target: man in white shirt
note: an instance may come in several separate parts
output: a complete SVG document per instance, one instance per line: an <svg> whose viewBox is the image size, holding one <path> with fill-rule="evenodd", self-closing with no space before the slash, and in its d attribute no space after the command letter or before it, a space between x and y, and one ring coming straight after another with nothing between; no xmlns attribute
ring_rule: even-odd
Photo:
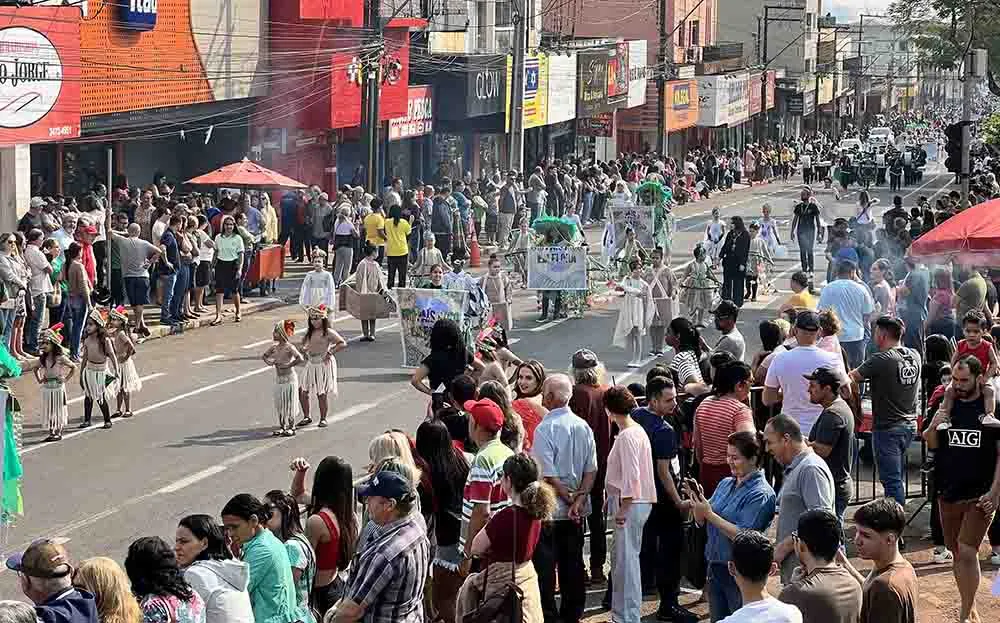
<svg viewBox="0 0 1000 623"><path fill-rule="evenodd" d="M738 586L742 598L743 606L731 615L722 620L722 623L802 623L803 616L797 607L777 600L768 593L766 586L769 575L777 569L774 560L774 547L770 540L761 533L750 530L743 530L736 534L732 542L732 560L728 562L729 571Z"/></svg>
<svg viewBox="0 0 1000 623"><path fill-rule="evenodd" d="M782 412L797 421L804 436L808 435L823 409L821 405L811 403L808 392L809 382L805 377L818 368L827 368L835 372L841 379L841 394L850 397L850 383L841 356L819 349L816 345L819 328L819 316L815 311L805 310L797 314L792 333L796 341L796 347L777 354L768 368L762 399L766 407L782 402Z"/></svg>
<svg viewBox="0 0 1000 623"><path fill-rule="evenodd" d="M39 229L31 229L26 236L26 245L24 254L25 260L30 269L30 276L28 284L28 295L30 299L30 313L25 330L25 347L27 352L33 354L37 353L37 343L39 334L47 309L46 302L47 294L54 290L50 278L52 267L41 248L44 238L44 233Z"/></svg>
<svg viewBox="0 0 1000 623"><path fill-rule="evenodd" d="M861 365L866 351L865 328L869 323L870 316L875 312L874 300L867 286L859 282L856 278L857 264L848 260L843 260L837 263L837 278L823 288L817 308L821 310L831 309L835 311L842 324L839 341L847 355L848 364L852 369Z"/></svg>
<svg viewBox="0 0 1000 623"><path fill-rule="evenodd" d="M50 236L58 242L62 253L64 253L71 243L75 241L75 234L78 223L78 216L74 213L67 213L62 216L62 227L54 231Z"/></svg>
<svg viewBox="0 0 1000 623"><path fill-rule="evenodd" d="M384 195L384 206L387 212L393 207L402 205L402 180L397 177L392 178L391 186L386 191Z"/></svg>

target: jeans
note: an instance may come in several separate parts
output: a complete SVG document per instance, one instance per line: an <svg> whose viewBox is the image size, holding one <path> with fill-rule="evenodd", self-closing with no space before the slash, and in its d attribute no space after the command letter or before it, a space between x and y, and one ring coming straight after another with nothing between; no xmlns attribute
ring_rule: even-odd
<svg viewBox="0 0 1000 623"><path fill-rule="evenodd" d="M718 562L710 562L708 568L707 587L710 603L710 620L714 623L728 617L742 606L742 597L739 589L729 571L726 563Z"/></svg>
<svg viewBox="0 0 1000 623"><path fill-rule="evenodd" d="M814 272L814 247L816 239L816 233L812 230L799 231L797 238L799 246L800 260L803 271L810 273Z"/></svg>
<svg viewBox="0 0 1000 623"><path fill-rule="evenodd" d="M183 311L183 304L189 284L190 271L187 265L182 265L177 272L173 287L173 291L171 303L169 307L170 317L174 319L180 319Z"/></svg>
<svg viewBox="0 0 1000 623"><path fill-rule="evenodd" d="M452 234L447 232L443 233L434 233L435 239L435 247L441 251L442 255L446 261L451 253L452 249Z"/></svg>
<svg viewBox="0 0 1000 623"><path fill-rule="evenodd" d="M353 260L353 248L350 246L342 246L335 249L335 257L333 277L335 285L338 287L348 279L351 273L351 269Z"/></svg>
<svg viewBox="0 0 1000 623"><path fill-rule="evenodd" d="M847 480L841 483L836 483L834 488L835 492L834 509L836 515L843 526L846 509L852 496L853 482L849 477Z"/></svg>
<svg viewBox="0 0 1000 623"><path fill-rule="evenodd" d="M642 571L644 586L655 585L659 594L661 610L678 604L678 599L681 577L680 558L678 554L682 549L684 536L682 519L672 502L654 503L643 531L642 546L639 558Z"/></svg>
<svg viewBox="0 0 1000 623"><path fill-rule="evenodd" d="M398 273L398 287L402 288L406 288L406 280L408 255L403 255L399 256L391 256L387 257L388 278L387 288L393 288L397 282L396 278Z"/></svg>
<svg viewBox="0 0 1000 623"><path fill-rule="evenodd" d="M173 302L175 286L179 276L175 273L161 275L160 282L162 298L160 320L163 325L169 323L173 309Z"/></svg>
<svg viewBox="0 0 1000 623"><path fill-rule="evenodd" d="M15 308L0 308L0 329L4 345L9 349L12 335L12 331L15 312Z"/></svg>
<svg viewBox="0 0 1000 623"><path fill-rule="evenodd" d="M591 493L591 508L594 509L587 518L587 524L590 534L590 547L589 564L591 576L599 571L603 576L603 570L607 557L607 533L606 516L601 510L604 506L604 486L605 472L599 468L597 479Z"/></svg>
<svg viewBox="0 0 1000 623"><path fill-rule="evenodd" d="M863 362L865 358L865 353L866 345L864 339L855 341L842 341L841 345L847 356L849 369L854 369L860 366Z"/></svg>
<svg viewBox="0 0 1000 623"><path fill-rule="evenodd" d="M744 299L745 287L745 272L740 270L738 266L734 267L729 267L723 266L723 286L721 295L723 300L730 300L738 307L742 307Z"/></svg>
<svg viewBox="0 0 1000 623"><path fill-rule="evenodd" d="M31 307L30 312L27 318L24 334L24 341L26 350L31 351L37 351L39 334L45 314L46 308L46 294L37 294L31 296Z"/></svg>
<svg viewBox="0 0 1000 623"><path fill-rule="evenodd" d="M641 610L643 595L639 554L641 549L643 530L651 511L652 504L646 502L632 503L628 510L624 526L616 527L614 532L612 566L611 574L613 583L612 602L612 620L624 623L639 623L642 616ZM617 514L619 505L617 497L609 499L609 511Z"/></svg>
<svg viewBox="0 0 1000 623"><path fill-rule="evenodd" d="M561 310L562 294L562 290L547 290L542 292L542 307L541 314L542 318L547 318L550 301L553 307L552 319L556 319L558 317Z"/></svg>
<svg viewBox="0 0 1000 623"><path fill-rule="evenodd" d="M886 430L873 430L872 436L874 455L880 481L883 485L886 497L894 498L900 505L905 505L906 493L903 480L905 472L906 452L915 435L915 426L910 424L896 426Z"/></svg>
<svg viewBox="0 0 1000 623"><path fill-rule="evenodd" d="M544 523L540 537L533 556L533 563L536 569L543 613L545 621L560 621L564 623L576 623L582 618L586 601L585 572L583 560L584 535L582 524L569 520L557 520ZM557 568L560 588L560 605L556 606L555 591Z"/></svg>
<svg viewBox="0 0 1000 623"><path fill-rule="evenodd" d="M582 207L581 221L585 224L590 220L594 204L594 193L592 192L584 192L582 198Z"/></svg>
<svg viewBox="0 0 1000 623"><path fill-rule="evenodd" d="M513 213L501 213L498 214L498 223L497 244L502 248L506 248L509 240L515 216Z"/></svg>
<svg viewBox="0 0 1000 623"><path fill-rule="evenodd" d="M70 356L73 358L79 358L80 347L84 326L88 311L88 302L86 298L82 297L69 297L65 318L68 327Z"/></svg>

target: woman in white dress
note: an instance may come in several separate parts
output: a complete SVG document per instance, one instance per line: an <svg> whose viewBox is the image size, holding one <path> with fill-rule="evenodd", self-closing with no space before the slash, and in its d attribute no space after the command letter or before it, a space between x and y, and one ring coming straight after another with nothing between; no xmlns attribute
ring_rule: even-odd
<svg viewBox="0 0 1000 623"><path fill-rule="evenodd" d="M641 367L642 357L642 338L647 332L655 314L655 308L650 284L641 277L642 263L634 258L629 265L630 273L618 283L616 290L624 295L614 334L613 345L620 348L628 348L632 357L627 365L631 368Z"/></svg>
<svg viewBox="0 0 1000 623"><path fill-rule="evenodd" d="M334 355L347 347L347 342L341 335L330 327L329 312L325 305L321 304L307 309L308 317L308 326L301 344L302 354L306 362L299 388L299 395L303 418L298 425L303 426L311 424L309 399L311 394L316 394L320 415L318 427L326 427L330 397L336 397L338 392L337 377L337 363Z"/></svg>

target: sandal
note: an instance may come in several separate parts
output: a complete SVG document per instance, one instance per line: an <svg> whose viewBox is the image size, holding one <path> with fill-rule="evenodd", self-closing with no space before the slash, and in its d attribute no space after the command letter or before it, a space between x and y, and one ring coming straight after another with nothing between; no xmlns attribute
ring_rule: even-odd
<svg viewBox="0 0 1000 623"><path fill-rule="evenodd" d="M103 424L102 428L106 430L109 429L113 428L111 427L113 426L111 421L108 421Z"/></svg>
<svg viewBox="0 0 1000 623"><path fill-rule="evenodd" d="M272 436L277 437L284 436L284 435L286 431L285 429L280 429L272 432Z"/></svg>
<svg viewBox="0 0 1000 623"><path fill-rule="evenodd" d="M210 325L212 326L216 326L221 325L222 321L221 317L217 317L211 321Z"/></svg>
<svg viewBox="0 0 1000 623"><path fill-rule="evenodd" d="M118 411L111 415L112 419L117 419L122 417L123 415L121 411Z"/></svg>
<svg viewBox="0 0 1000 623"><path fill-rule="evenodd" d="M319 429L320 428L324 428L328 426L326 419L321 419L318 424Z"/></svg>
<svg viewBox="0 0 1000 623"><path fill-rule="evenodd" d="M42 441L45 442L52 442L59 441L63 438L60 434L51 433Z"/></svg>
<svg viewBox="0 0 1000 623"><path fill-rule="evenodd" d="M130 411L123 413L122 416L122 417L126 419L134 417L134 413Z"/></svg>
<svg viewBox="0 0 1000 623"><path fill-rule="evenodd" d="M288 429L282 433L282 436L287 437L291 437L295 436L295 429Z"/></svg>
<svg viewBox="0 0 1000 623"><path fill-rule="evenodd" d="M236 314L236 318L232 321L234 322L238 322L241 320L243 320L243 317L238 314Z"/></svg>
<svg viewBox="0 0 1000 623"><path fill-rule="evenodd" d="M297 427L301 427L309 425L313 423L313 420L309 417L308 416L303 418L298 422Z"/></svg>

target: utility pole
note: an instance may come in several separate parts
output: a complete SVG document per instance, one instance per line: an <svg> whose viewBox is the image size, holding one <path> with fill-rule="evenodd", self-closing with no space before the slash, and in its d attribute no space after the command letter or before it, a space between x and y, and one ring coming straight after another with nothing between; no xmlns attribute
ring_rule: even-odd
<svg viewBox="0 0 1000 623"><path fill-rule="evenodd" d="M511 80L510 133L508 154L509 170L524 171L524 134L523 111L525 60L527 44L527 32L529 17L527 13L527 0L517 0L513 17L514 29L513 58Z"/></svg>
<svg viewBox="0 0 1000 623"><path fill-rule="evenodd" d="M666 122L666 112L667 76L668 68L672 66L673 58L673 52L670 45L670 36L668 32L666 15L667 9L667 0L659 0L658 6L659 48L657 58L658 75L657 79L658 101L657 121L658 151L665 155L668 150L668 130Z"/></svg>
<svg viewBox="0 0 1000 623"><path fill-rule="evenodd" d="M362 69L362 142L363 150L366 155L365 166L367 190L375 196L380 196L378 173L380 138L379 102L382 60L385 46L383 29L381 22L381 0L366 0L364 17L365 43L361 57Z"/></svg>
<svg viewBox="0 0 1000 623"><path fill-rule="evenodd" d="M818 135L820 131L820 112L819 108L820 104L820 77L819 62L821 50L821 30L817 24L816 47L815 51L814 70L814 126L814 132ZM834 44L834 66L836 54L835 43Z"/></svg>
<svg viewBox="0 0 1000 623"><path fill-rule="evenodd" d="M971 111L973 84L973 79L975 72L974 52L970 49L963 58L964 68L962 102L962 130L960 187L962 207L969 207L969 199L971 164Z"/></svg>

